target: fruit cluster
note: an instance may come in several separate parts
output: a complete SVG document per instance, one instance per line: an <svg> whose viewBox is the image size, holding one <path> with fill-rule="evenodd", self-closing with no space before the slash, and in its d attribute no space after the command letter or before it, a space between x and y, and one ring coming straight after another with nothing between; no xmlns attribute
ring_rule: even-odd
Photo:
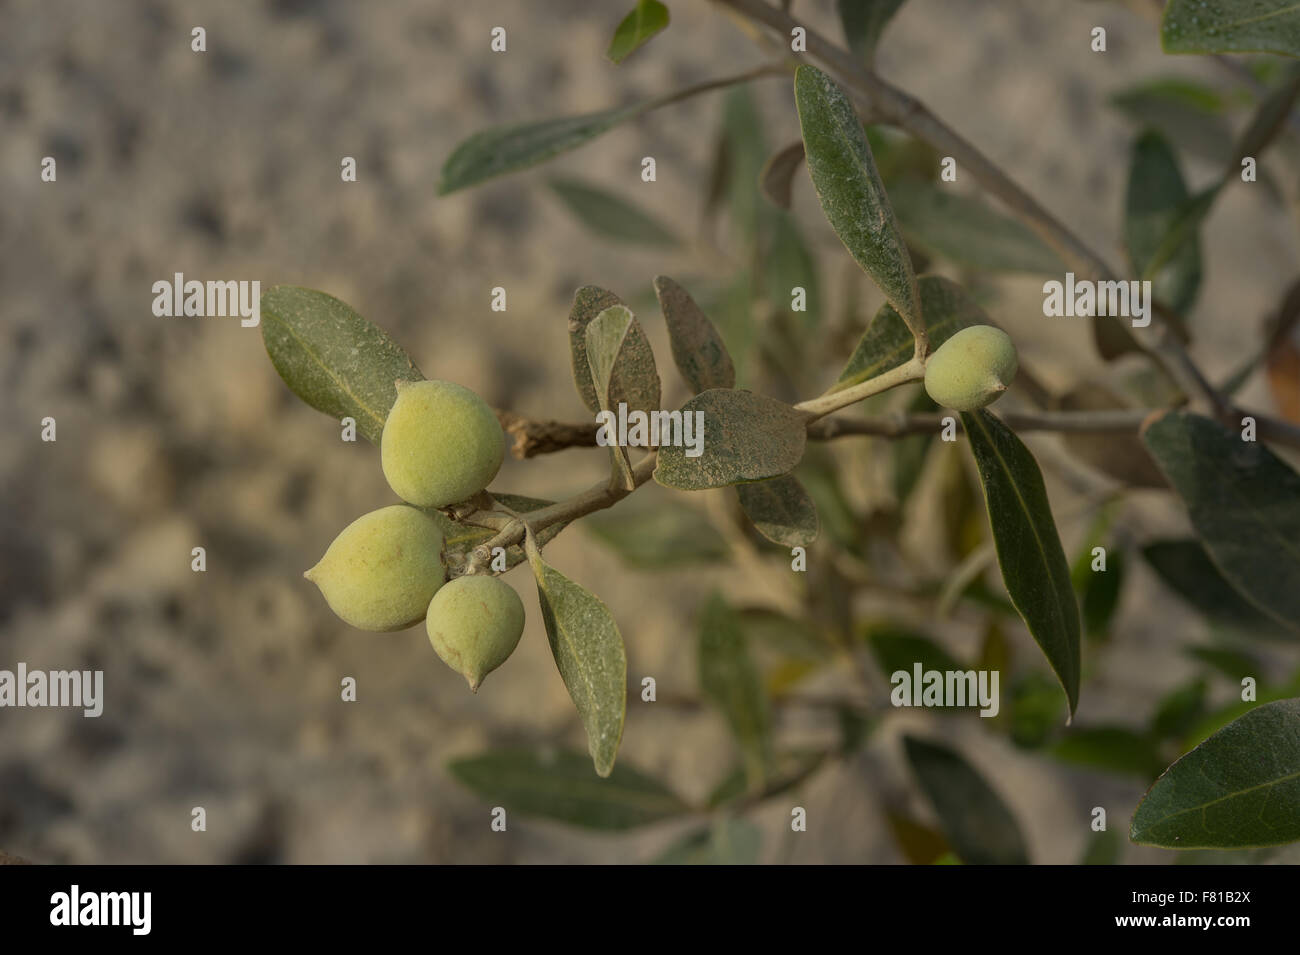
<svg viewBox="0 0 1300 955"><path fill-rule="evenodd" d="M504 457L504 434L494 412L477 394L454 383L429 380L398 383L396 400L385 423L380 444L382 470L392 490L407 503L385 507L359 517L338 535L319 562L304 575L317 586L336 615L359 629L382 632L409 628L424 619L431 644L441 659L466 678L472 691L511 655L522 634L525 613L515 590L494 576L472 574L447 581L442 528L423 508L439 508L469 500L486 488L498 472Z"/></svg>

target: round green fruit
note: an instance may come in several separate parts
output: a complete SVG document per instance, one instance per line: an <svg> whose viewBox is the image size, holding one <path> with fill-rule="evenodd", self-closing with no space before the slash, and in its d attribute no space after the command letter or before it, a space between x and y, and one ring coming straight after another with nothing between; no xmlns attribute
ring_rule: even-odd
<svg viewBox="0 0 1300 955"><path fill-rule="evenodd" d="M392 490L405 501L421 507L440 507L466 501L488 486L500 468L505 450L504 433L494 412L477 394L459 385L442 381L397 382L397 398L388 416L381 437L381 467Z"/></svg>
<svg viewBox="0 0 1300 955"><path fill-rule="evenodd" d="M465 677L472 691L476 692L484 677L503 663L515 649L523 631L525 612L521 601L515 590L494 576L468 575L451 580L434 595L428 606L426 625L431 644L438 655L446 664Z"/></svg>
<svg viewBox="0 0 1300 955"><path fill-rule="evenodd" d="M409 628L423 619L430 601L446 580L442 557L444 540L441 528L431 517L407 505L394 505L365 514L346 527L331 544L317 565L303 575L317 585L333 612L350 625L369 631L391 631Z"/></svg>
<svg viewBox="0 0 1300 955"><path fill-rule="evenodd" d="M1004 332L992 326L976 325L958 331L943 343L928 359L924 379L926 391L939 406L959 411L972 411L990 404L1002 395L1015 377L1018 367L1017 353L1011 338Z"/></svg>

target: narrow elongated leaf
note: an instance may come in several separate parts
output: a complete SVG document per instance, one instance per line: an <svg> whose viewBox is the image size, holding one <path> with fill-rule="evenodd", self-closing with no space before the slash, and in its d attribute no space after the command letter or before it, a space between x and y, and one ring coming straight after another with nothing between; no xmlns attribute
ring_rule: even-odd
<svg viewBox="0 0 1300 955"><path fill-rule="evenodd" d="M832 390L838 391L877 376L904 363L913 356L914 340L906 325L892 305L886 304L878 311L862 337ZM920 278L918 284L925 324L932 348L936 348L959 329L976 324L993 324L984 310L971 299L959 285L944 277L927 275Z"/></svg>
<svg viewBox="0 0 1300 955"><path fill-rule="evenodd" d="M310 406L337 419L347 416L355 418L359 433L377 445L388 413L396 399L396 380L416 381L424 378L409 355L389 336L338 299L316 290L278 285L266 291L261 298L262 333L266 350L277 372L293 392Z"/></svg>
<svg viewBox="0 0 1300 955"><path fill-rule="evenodd" d="M1200 0L1170 0L1164 11L1161 32L1162 47L1166 53L1271 52L1300 57L1300 6L1291 0L1215 0L1211 4Z"/></svg>
<svg viewBox="0 0 1300 955"><path fill-rule="evenodd" d="M1182 77L1160 77L1124 90L1110 98L1110 103L1141 127L1156 129L1180 149L1221 166L1229 159L1232 146L1232 130L1224 115L1227 104L1224 97L1212 88Z"/></svg>
<svg viewBox="0 0 1300 955"><path fill-rule="evenodd" d="M927 636L894 625L878 625L870 628L866 635L870 648L883 675L888 679L895 673L902 671L912 678L915 664L921 664L922 670L959 671L968 669L960 663L942 646Z"/></svg>
<svg viewBox="0 0 1300 955"><path fill-rule="evenodd" d="M628 56L668 26L670 17L668 8L658 0L638 0L636 7L619 23L605 56L615 63L620 63Z"/></svg>
<svg viewBox="0 0 1300 955"><path fill-rule="evenodd" d="M843 27L846 40L853 53L868 64L872 61L882 32L890 20L902 5L905 0L836 0L836 7Z"/></svg>
<svg viewBox="0 0 1300 955"><path fill-rule="evenodd" d="M953 193L950 187L912 180L899 182L890 187L889 195L903 232L915 245L931 254L977 270L1055 274L1065 272L1064 264L1030 230L1019 222L993 210L980 200Z"/></svg>
<svg viewBox="0 0 1300 955"><path fill-rule="evenodd" d="M1080 617L1067 566L1039 468L1031 453L1009 428L982 408L961 415L979 471L1001 570L1010 598L1059 679L1066 694L1071 715L1077 706L1080 670Z"/></svg>
<svg viewBox="0 0 1300 955"><path fill-rule="evenodd" d="M1189 194L1178 165L1177 158L1169 144L1158 132L1147 131L1138 138L1132 150L1125 208L1124 239L1134 271L1145 276L1149 265L1181 206L1187 202ZM1196 298L1202 275L1200 237L1193 231L1166 265L1153 277L1154 296L1179 312L1186 311Z"/></svg>
<svg viewBox="0 0 1300 955"><path fill-rule="evenodd" d="M1171 848L1248 848L1283 844L1300 839L1300 700L1292 699L1260 705L1214 734L1167 769L1147 793L1134 814L1129 835L1134 842Z"/></svg>
<svg viewBox="0 0 1300 955"><path fill-rule="evenodd" d="M944 746L904 735L904 745L907 758L923 790L936 810L942 830L954 852L966 864L1020 865L1029 863L1028 851L1015 818L1001 798L976 771L956 752Z"/></svg>
<svg viewBox="0 0 1300 955"><path fill-rule="evenodd" d="M816 539L820 528L815 505L801 483L790 474L765 481L738 485L736 489L743 510L756 529L767 539L787 547L808 546Z"/></svg>
<svg viewBox="0 0 1300 955"><path fill-rule="evenodd" d="M635 321L630 310L619 304L605 309L586 327L587 346L586 353L601 410L618 418L617 405L613 404L610 395L613 377L629 333ZM614 470L624 488L630 491L636 487L626 448L614 442L608 446Z"/></svg>
<svg viewBox="0 0 1300 955"><path fill-rule="evenodd" d="M1168 412L1144 428L1144 443L1188 508L1191 522L1223 576L1239 593L1284 625L1295 629L1300 622L1300 476L1262 444L1242 441L1237 434L1211 420L1183 411Z"/></svg>
<svg viewBox="0 0 1300 955"><path fill-rule="evenodd" d="M670 790L655 779L622 764L602 779L592 776L589 759L579 752L514 749L501 749L449 762L448 772L482 798L513 813L551 819L573 825L600 830L626 830L687 814L690 808Z"/></svg>
<svg viewBox="0 0 1300 955"><path fill-rule="evenodd" d="M696 412L703 414L703 452L697 457L688 456L689 446L668 446L660 449L654 477L659 484L684 490L698 490L767 479L788 473L800 462L806 445L806 420L804 415L780 401L742 390L712 389L691 398L681 409L683 417L691 415L692 428L696 428Z"/></svg>
<svg viewBox="0 0 1300 955"><path fill-rule="evenodd" d="M727 542L699 509L682 503L678 494L675 499L654 501L653 506L626 505L584 519L581 526L603 543L615 550L627 565L641 569L677 569L691 564L714 563L727 560L731 554Z"/></svg>
<svg viewBox="0 0 1300 955"><path fill-rule="evenodd" d="M530 536L525 540L528 558L537 582L539 602L554 659L587 733L589 749L597 773L605 778L611 774L623 730L626 705L626 656L622 638L608 608L595 596L560 573L544 561Z"/></svg>
<svg viewBox="0 0 1300 955"><path fill-rule="evenodd" d="M671 350L676 365L695 394L711 389L729 389L735 386L735 369L730 355L717 329L684 288L669 277L660 275L654 279L654 288L669 331Z"/></svg>
<svg viewBox="0 0 1300 955"><path fill-rule="evenodd" d="M656 100L575 116L495 127L480 131L459 144L443 165L438 190L440 196L496 177L534 166L582 145L619 124L659 105Z"/></svg>
<svg viewBox="0 0 1300 955"><path fill-rule="evenodd" d="M580 221L598 235L625 242L662 247L671 247L679 244L678 238L655 218L637 206L600 188L570 178L554 178L549 181L551 189Z"/></svg>
<svg viewBox="0 0 1300 955"><path fill-rule="evenodd" d="M691 834L673 846L657 859L654 864L663 865L753 865L758 863L762 832L754 825L742 819L723 819L710 827Z"/></svg>
<svg viewBox="0 0 1300 955"><path fill-rule="evenodd" d="M639 323L634 321L629 328L611 375L607 398L615 409L620 402L626 402L629 410L654 411L660 408L660 384L652 350ZM568 320L572 367L576 387L588 409L594 413L603 409L587 357L587 327L603 310L625 304L611 292L594 286L585 286L577 290Z"/></svg>
<svg viewBox="0 0 1300 955"><path fill-rule="evenodd" d="M701 692L724 713L741 750L747 780L752 791L759 790L768 775L772 761L771 726L767 700L757 671L751 659L739 618L733 609L715 592L707 601L701 614L698 663Z"/></svg>
<svg viewBox="0 0 1300 955"><path fill-rule="evenodd" d="M824 72L803 64L796 71L795 92L809 173L828 221L855 260L869 274L911 328L921 327L921 303L911 260L876 166L861 122L846 95Z"/></svg>
<svg viewBox="0 0 1300 955"><path fill-rule="evenodd" d="M1143 556L1160 577L1161 581L1214 624L1234 629L1250 635L1268 635L1280 629L1277 623L1244 597L1226 580L1200 542L1194 539L1176 540L1153 541L1142 548Z"/></svg>

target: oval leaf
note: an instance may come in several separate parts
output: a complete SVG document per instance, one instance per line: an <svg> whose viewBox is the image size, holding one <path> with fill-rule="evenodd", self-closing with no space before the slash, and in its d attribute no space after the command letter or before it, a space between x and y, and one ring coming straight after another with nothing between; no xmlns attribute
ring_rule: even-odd
<svg viewBox="0 0 1300 955"><path fill-rule="evenodd" d="M994 211L980 200L952 193L948 187L905 179L891 186L889 195L902 230L914 244L933 255L979 270L1055 274L1066 270L1061 261L1034 233L1018 221Z"/></svg>
<svg viewBox="0 0 1300 955"><path fill-rule="evenodd" d="M1300 700L1292 699L1260 705L1225 727L1174 763L1159 777L1138 806L1131 824L1130 839L1137 843L1173 848L1243 848L1279 845L1300 839Z"/></svg>
<svg viewBox="0 0 1300 955"><path fill-rule="evenodd" d="M787 547L808 546L817 538L820 529L816 508L811 498L800 482L790 474L757 483L740 484L736 488L742 509L759 533L770 541Z"/></svg>
<svg viewBox="0 0 1300 955"><path fill-rule="evenodd" d="M1164 11L1161 33L1162 47L1166 53L1270 52L1300 57L1300 6L1291 0L1216 0L1211 4L1198 0L1170 0Z"/></svg>
<svg viewBox="0 0 1300 955"><path fill-rule="evenodd" d="M982 409L972 413L962 413L962 420L978 467L1002 575L1012 602L1046 657L1066 693L1071 715L1077 706L1080 670L1080 616L1070 577L1070 572L1049 505L1042 475L1033 456L1015 434L996 418Z"/></svg>
<svg viewBox="0 0 1300 955"><path fill-rule="evenodd" d="M539 602L554 659L587 733L589 749L596 771L602 777L610 776L622 735L626 708L626 656L622 638L608 608L595 596L557 571L543 560L531 536L525 542L527 555L537 582Z"/></svg>
<svg viewBox="0 0 1300 955"><path fill-rule="evenodd" d="M588 362L602 412L618 417L618 410L611 397L612 383L626 340L635 321L630 310L619 305L604 309L586 328L587 347L586 351ZM626 447L614 442L608 445L615 474L621 486L629 491L635 489L635 481Z"/></svg>
<svg viewBox="0 0 1300 955"><path fill-rule="evenodd" d="M690 809L662 783L626 766L618 766L604 779L593 778L588 758L580 753L564 750L553 752L516 749L503 749L451 761L447 768L455 778L491 804L505 807L509 811L599 830L626 830L686 814Z"/></svg>
<svg viewBox="0 0 1300 955"><path fill-rule="evenodd" d="M264 293L261 300L262 330L265 347L276 371L294 393L312 407L337 419L347 416L354 417L359 433L378 445L386 418L396 398L395 384L398 379L416 381L424 378L409 355L391 338L340 300L318 290L278 285Z"/></svg>
<svg viewBox="0 0 1300 955"><path fill-rule="evenodd" d="M838 391L877 376L904 363L913 356L914 342L911 333L893 306L887 304L879 310L859 342L832 390ZM957 331L972 324L993 324L982 308L957 284L941 276L922 276L918 284L925 324L932 349L937 348Z"/></svg>
<svg viewBox="0 0 1300 955"><path fill-rule="evenodd" d="M921 786L936 810L942 830L954 852L968 865L1028 865L1028 852L1016 820L1001 798L959 754L949 748L910 736L903 736L907 758Z"/></svg>
<svg viewBox="0 0 1300 955"><path fill-rule="evenodd" d="M703 452L697 457L688 456L689 446L669 446L660 448L654 478L661 485L686 490L699 490L777 477L792 470L802 458L806 443L806 417L792 407L774 399L741 390L713 389L691 398L681 409L684 425L689 414L692 429L696 429L697 413L703 414Z"/></svg>
<svg viewBox="0 0 1300 955"><path fill-rule="evenodd" d="M550 187L577 219L598 235L621 241L671 248L679 243L679 239L656 219L638 207L615 195L573 179L556 178L549 181Z"/></svg>
<svg viewBox="0 0 1300 955"><path fill-rule="evenodd" d="M852 52L865 62L869 63L873 60L876 47L884 28L902 5L905 0L836 0L836 5L846 39Z"/></svg>
<svg viewBox="0 0 1300 955"><path fill-rule="evenodd" d="M1284 635L1277 623L1239 593L1224 578L1200 542L1194 539L1174 540L1153 541L1142 548L1143 555L1161 581L1215 625L1236 630L1244 635L1259 636Z"/></svg>
<svg viewBox="0 0 1300 955"><path fill-rule="evenodd" d="M739 745L750 790L759 791L770 770L772 761L771 724L768 703L758 672L750 656L739 617L716 591L708 600L701 613L698 658L701 693L719 708L726 718Z"/></svg>
<svg viewBox="0 0 1300 955"><path fill-rule="evenodd" d="M911 328L920 328L921 304L911 260L875 164L862 123L845 94L824 72L803 64L795 72L795 93L810 176L828 221L855 260L869 274Z"/></svg>
<svg viewBox="0 0 1300 955"><path fill-rule="evenodd" d="M1182 411L1167 413L1145 427L1142 440L1188 508L1191 521L1217 567L1236 590L1283 625L1294 629L1300 621L1300 476L1262 444L1244 441L1234 432L1206 418Z"/></svg>
<svg viewBox="0 0 1300 955"><path fill-rule="evenodd" d="M669 25L669 9L658 0L639 0L633 10L622 20L617 28L606 53L607 57L615 63L620 63L628 56Z"/></svg>
<svg viewBox="0 0 1300 955"><path fill-rule="evenodd" d="M729 389L735 386L735 369L730 355L717 329L684 288L668 277L663 275L655 277L654 286L668 329L673 360L695 394L711 389Z"/></svg>

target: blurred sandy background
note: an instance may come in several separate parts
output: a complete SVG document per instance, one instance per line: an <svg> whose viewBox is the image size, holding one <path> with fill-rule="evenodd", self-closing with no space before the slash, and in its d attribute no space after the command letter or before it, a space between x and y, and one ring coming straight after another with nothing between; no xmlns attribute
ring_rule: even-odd
<svg viewBox="0 0 1300 955"><path fill-rule="evenodd" d="M630 0L522 2L283 0L233 3L0 0L0 364L8 437L0 446L0 668L103 668L107 701L99 720L60 710L0 710L0 849L42 862L509 862L641 861L673 841L681 825L613 838L513 817L508 835L490 833L487 807L443 772L445 759L505 742L584 741L547 648L527 570L511 572L531 617L520 649L475 698L431 652L422 628L379 636L344 626L300 575L350 519L393 500L370 444L340 444L337 425L293 399L267 361L259 332L233 320L153 317L151 283L171 276L311 285L341 297L404 343L427 375L460 381L500 407L561 420L584 416L569 375L564 322L573 288L589 282L644 298L652 275L693 272L690 258L594 240L539 186L556 170L593 180L693 229L722 101L716 94L651 114L544 168L439 200L436 172L455 144L484 125L603 108L757 64L761 57L724 14L700 0L675 0L671 29L617 69L601 54ZM911 0L888 31L878 67L946 117L1115 261L1131 126L1104 104L1108 93L1154 73L1222 78L1196 59L1162 59L1152 26L1113 4ZM761 583L736 571L628 573L582 530L569 530L547 551L556 566L599 592L616 613L628 644L630 678L694 692L694 606L711 585L752 596ZM1261 192L1229 189L1206 235L1206 284L1194 318L1205 365L1223 375L1294 272L1296 235ZM821 776L799 796L813 824L792 838L784 801L760 810L765 861L900 861L878 812L882 794L912 792L890 724L862 756ZM1085 844L1087 808L1102 803L1122 831L1141 788L1020 754L971 720L953 720L950 731L1017 812L1037 862L1073 862ZM1204 627L1135 565L1115 638L1125 644L1086 694L1079 720L1144 720L1159 694L1192 672L1168 641L1204 638ZM620 757L701 798L733 758L722 719L633 702ZM1042 321L1035 279L1009 282L996 314L1054 381L1075 380L1093 368L1086 325ZM495 487L540 496L571 494L604 472L603 453L580 452L506 465ZM803 230L823 252L823 284L833 288L847 258L822 220L802 174L795 191ZM757 88L774 146L799 135L788 82L766 79ZM1178 510L1149 494L1149 526L1181 531ZM799 0L798 11L837 37L830 3ZM831 727L788 725L789 738L834 738ZM1106 56L1086 52L1090 27L1109 28ZM659 182L640 183L639 158L657 157ZM340 183L340 157L357 157L359 182ZM340 703L339 680L356 677L360 702ZM489 52L491 27L507 27L508 53ZM39 420L57 417L58 443L40 443ZM38 179L44 155L58 158L58 183ZM190 52L191 27L206 27L208 53ZM190 572L190 549L207 547L208 572ZM489 310L492 287L508 288L508 312ZM208 832L190 831L192 806L207 808ZM666 367L661 322L645 322ZM1168 861L1169 854L1128 850L1129 861ZM1021 629L1011 635L1023 654L1033 650ZM1215 169L1190 165L1194 186ZM1067 552L1082 531L1066 523Z"/></svg>

